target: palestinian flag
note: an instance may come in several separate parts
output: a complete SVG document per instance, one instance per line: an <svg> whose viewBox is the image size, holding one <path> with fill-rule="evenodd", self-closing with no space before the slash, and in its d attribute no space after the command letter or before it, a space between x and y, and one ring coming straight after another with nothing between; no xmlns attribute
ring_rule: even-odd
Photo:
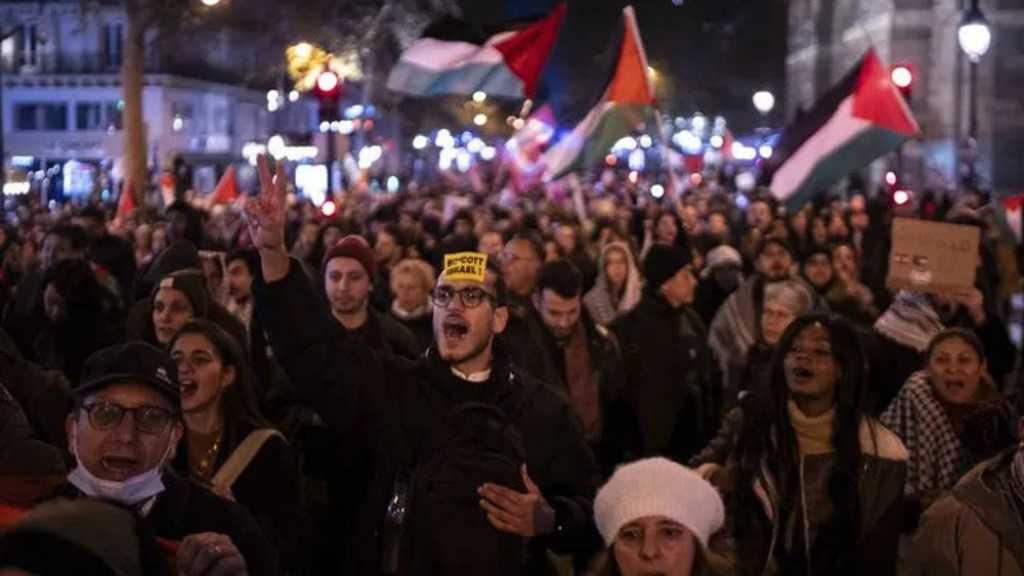
<svg viewBox="0 0 1024 576"><path fill-rule="evenodd" d="M1022 220L1022 210L1024 210L1024 194L1016 194L1018 195L1009 196L998 199L995 203L995 214L997 222L1004 232L1004 236L1013 239L1018 246L1024 243L1024 220Z"/></svg>
<svg viewBox="0 0 1024 576"><path fill-rule="evenodd" d="M449 19L430 25L423 35L404 51L390 73L387 86L393 91L414 96L428 96L458 94L470 94L480 91L492 96L521 99L533 97L536 92L542 72L557 38L566 9L565 4L561 2L547 17L519 31L486 32L466 22Z"/></svg>
<svg viewBox="0 0 1024 576"><path fill-rule="evenodd" d="M897 87L891 81L889 72L871 48L853 69L835 86L815 103L811 110L801 115L783 131L773 157L766 165L761 181L769 186L776 199L792 206L799 206L818 190L829 186L864 167L877 158L900 147L903 142L919 133L918 125Z"/></svg>
<svg viewBox="0 0 1024 576"><path fill-rule="evenodd" d="M228 167L212 193L211 198L212 205L223 204L230 204L239 198L239 192L236 173L234 165Z"/></svg>
<svg viewBox="0 0 1024 576"><path fill-rule="evenodd" d="M623 8L623 32L612 74L602 96L569 133L561 134L555 129L549 146L540 160L545 167L544 180L549 181L559 178L573 171L585 169L604 159L615 142L645 125L656 126L654 91L650 81L646 56L632 6Z"/></svg>

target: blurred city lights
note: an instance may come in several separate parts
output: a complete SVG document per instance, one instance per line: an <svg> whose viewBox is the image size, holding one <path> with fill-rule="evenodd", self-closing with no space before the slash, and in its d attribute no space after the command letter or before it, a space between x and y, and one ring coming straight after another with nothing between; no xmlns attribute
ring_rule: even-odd
<svg viewBox="0 0 1024 576"><path fill-rule="evenodd" d="M484 126L487 122L488 118L486 114L481 113L476 115L473 119L474 124L478 126Z"/></svg>
<svg viewBox="0 0 1024 576"><path fill-rule="evenodd" d="M901 206L909 202L910 198L910 192L903 190L896 190L893 195L893 199L896 204Z"/></svg>
<svg viewBox="0 0 1024 576"><path fill-rule="evenodd" d="M289 92L288 99L290 102L295 102L299 100L300 96L299 92L295 90L293 90Z"/></svg>
<svg viewBox="0 0 1024 576"><path fill-rule="evenodd" d="M913 75L910 69L906 66L895 66L891 72L891 79L898 88L907 88L913 83Z"/></svg>
<svg viewBox="0 0 1024 576"><path fill-rule="evenodd" d="M326 70L319 74L316 83L318 89L323 92L332 92L338 87L339 81L338 75L329 70Z"/></svg>
<svg viewBox="0 0 1024 576"><path fill-rule="evenodd" d="M478 91L472 94L472 98L474 102L481 103L485 101L487 97L486 93L482 91Z"/></svg>
<svg viewBox="0 0 1024 576"><path fill-rule="evenodd" d="M650 136L645 134L639 138L639 143L641 147L645 148L649 148L653 145L653 141Z"/></svg>
<svg viewBox="0 0 1024 576"><path fill-rule="evenodd" d="M890 186L895 186L898 182L896 172L890 171L885 174L885 179L886 183Z"/></svg>
<svg viewBox="0 0 1024 576"><path fill-rule="evenodd" d="M313 47L310 43L304 42L300 42L294 46L295 55L299 58L307 59L311 57L313 52Z"/></svg>
<svg viewBox="0 0 1024 576"><path fill-rule="evenodd" d="M485 146L484 142L478 138L474 138L467 144L467 148L470 152L475 154L480 152Z"/></svg>
<svg viewBox="0 0 1024 576"><path fill-rule="evenodd" d="M769 113L775 107L775 97L770 91L762 90L755 93L752 98L755 109L760 113L764 115Z"/></svg>
<svg viewBox="0 0 1024 576"><path fill-rule="evenodd" d="M480 158L485 161L493 160L496 156L496 149L492 147L488 146L483 148L480 152Z"/></svg>
<svg viewBox="0 0 1024 576"><path fill-rule="evenodd" d="M329 217L334 215L337 209L333 201L328 200L324 202L321 206L321 210L324 215L325 216Z"/></svg>
<svg viewBox="0 0 1024 576"><path fill-rule="evenodd" d="M398 177L392 175L387 179L386 184L386 188L389 193L397 193L400 186L400 182Z"/></svg>
<svg viewBox="0 0 1024 576"><path fill-rule="evenodd" d="M773 153L773 149L769 144L764 144L759 147L758 152L761 157L765 159L770 159Z"/></svg>
<svg viewBox="0 0 1024 576"><path fill-rule="evenodd" d="M613 152L626 151L631 151L637 149L637 141L633 137L627 136L622 138L615 142L611 149Z"/></svg>
<svg viewBox="0 0 1024 576"><path fill-rule="evenodd" d="M663 186L659 184L656 184L651 187L650 192L652 197L656 198L661 198L664 194L665 191Z"/></svg>
<svg viewBox="0 0 1024 576"><path fill-rule="evenodd" d="M712 147L716 149L720 149L724 144L724 140L722 136L718 135L713 135L710 139L710 143Z"/></svg>
<svg viewBox="0 0 1024 576"><path fill-rule="evenodd" d="M435 138L434 143L436 147L447 149L454 147L456 143L450 132L446 129L440 129Z"/></svg>
<svg viewBox="0 0 1024 576"><path fill-rule="evenodd" d="M417 150L421 150L425 148L429 144L429 140L426 136L422 135L417 135L412 139L412 144L413 148Z"/></svg>

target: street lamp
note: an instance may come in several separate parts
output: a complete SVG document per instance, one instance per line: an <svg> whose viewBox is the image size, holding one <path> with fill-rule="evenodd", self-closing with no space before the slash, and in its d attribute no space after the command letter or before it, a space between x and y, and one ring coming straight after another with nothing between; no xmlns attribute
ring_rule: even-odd
<svg viewBox="0 0 1024 576"><path fill-rule="evenodd" d="M976 144L977 136L977 69L982 57L986 54L991 44L991 31L987 21L980 8L978 0L972 0L969 8L965 10L958 31L958 39L960 47L970 62L969 89L968 143L972 145ZM973 152L968 167L968 179L973 182L975 175L975 161Z"/></svg>
<svg viewBox="0 0 1024 576"><path fill-rule="evenodd" d="M987 52L991 44L991 31L988 23L979 6L978 0L972 0L971 6L965 11L958 29L958 38L960 47L972 63L978 63Z"/></svg>

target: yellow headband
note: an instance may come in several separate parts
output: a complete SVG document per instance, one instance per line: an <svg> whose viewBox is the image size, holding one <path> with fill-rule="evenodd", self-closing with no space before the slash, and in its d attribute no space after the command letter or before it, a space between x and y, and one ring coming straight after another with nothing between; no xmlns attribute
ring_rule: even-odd
<svg viewBox="0 0 1024 576"><path fill-rule="evenodd" d="M484 283L488 256L482 253L474 252L460 252L462 253L447 254L444 258L444 265L441 278L446 280L457 281L463 280Z"/></svg>

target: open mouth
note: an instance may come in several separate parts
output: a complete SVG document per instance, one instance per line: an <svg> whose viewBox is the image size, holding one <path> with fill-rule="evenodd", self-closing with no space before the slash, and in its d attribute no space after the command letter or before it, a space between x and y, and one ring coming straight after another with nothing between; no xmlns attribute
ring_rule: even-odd
<svg viewBox="0 0 1024 576"><path fill-rule="evenodd" d="M799 382L805 382L810 380L814 378L814 371L808 368L804 367L796 366L791 369L791 374L794 379Z"/></svg>
<svg viewBox="0 0 1024 576"><path fill-rule="evenodd" d="M180 383L180 393L182 397L190 396L196 392L198 388L198 384L194 380L182 379Z"/></svg>
<svg viewBox="0 0 1024 576"><path fill-rule="evenodd" d="M467 321L458 317L449 317L443 323L443 332L445 339L452 343L458 343L465 339L469 331L469 325Z"/></svg>
<svg viewBox="0 0 1024 576"><path fill-rule="evenodd" d="M137 462L135 459L129 457L115 456L107 456L100 459L100 464L103 469L113 474L124 477L130 476L136 468Z"/></svg>
<svg viewBox="0 0 1024 576"><path fill-rule="evenodd" d="M966 385L964 381L957 379L946 379L944 383L945 383L946 388L952 391L957 392L963 391L965 389Z"/></svg>

